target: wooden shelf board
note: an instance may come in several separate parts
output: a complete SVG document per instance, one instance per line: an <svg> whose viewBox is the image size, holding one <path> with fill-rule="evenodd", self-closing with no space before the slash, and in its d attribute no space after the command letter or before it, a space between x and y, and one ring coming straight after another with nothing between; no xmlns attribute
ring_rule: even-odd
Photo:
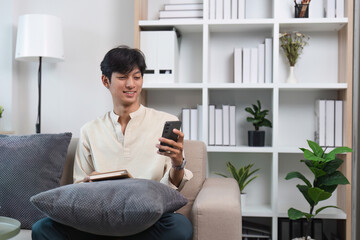
<svg viewBox="0 0 360 240"><path fill-rule="evenodd" d="M275 85L281 90L316 90L323 89L325 90L330 89L328 90L332 89L336 90L347 89L348 86L347 83L300 83L292 84L284 83L280 83Z"/></svg>

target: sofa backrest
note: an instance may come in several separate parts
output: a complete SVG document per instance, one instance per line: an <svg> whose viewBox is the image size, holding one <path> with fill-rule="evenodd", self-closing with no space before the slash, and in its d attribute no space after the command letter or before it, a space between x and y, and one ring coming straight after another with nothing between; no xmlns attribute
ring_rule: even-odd
<svg viewBox="0 0 360 240"><path fill-rule="evenodd" d="M187 205L177 211L190 218L190 214L193 204L193 203L203 184L206 176L206 170L207 154L206 147L204 143L200 141L184 141L184 154L187 161L186 168L192 171L193 177L184 187L181 192L189 201ZM60 181L61 185L72 184L73 182L73 167L75 154L79 138L73 138L70 143L69 146L63 173Z"/></svg>

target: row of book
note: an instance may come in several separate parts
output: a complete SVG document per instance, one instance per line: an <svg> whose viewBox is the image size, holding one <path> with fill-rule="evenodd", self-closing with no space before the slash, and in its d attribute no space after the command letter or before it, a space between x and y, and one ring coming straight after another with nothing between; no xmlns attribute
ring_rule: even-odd
<svg viewBox="0 0 360 240"><path fill-rule="evenodd" d="M320 146L335 147L343 146L343 101L339 100L317 100L315 107L315 140Z"/></svg>
<svg viewBox="0 0 360 240"><path fill-rule="evenodd" d="M344 11L345 5L344 0L323 0L324 12L324 17L329 18L343 18L344 16Z"/></svg>
<svg viewBox="0 0 360 240"><path fill-rule="evenodd" d="M245 6L246 1L244 0L209 0L209 18L212 19L243 19L246 17L245 14L246 11Z"/></svg>
<svg viewBox="0 0 360 240"><path fill-rule="evenodd" d="M203 3L198 1L199 0L189 1L176 1L172 0L169 4L165 4L164 6L164 10L160 10L159 15L159 19L190 19L192 18L199 19L203 18Z"/></svg>
<svg viewBox="0 0 360 240"><path fill-rule="evenodd" d="M182 125L182 131L184 134L184 139L187 140L202 140L202 105L198 105L197 108L193 108L191 109L187 108L183 108L182 111L181 115Z"/></svg>
<svg viewBox="0 0 360 240"><path fill-rule="evenodd" d="M235 110L236 110L235 106L226 105L222 105L222 108L216 108L215 105L209 105L209 140L208 145L225 146L236 146L236 117Z"/></svg>
<svg viewBox="0 0 360 240"><path fill-rule="evenodd" d="M273 53L272 44L272 38L266 38L264 42L253 48L234 48L234 83L272 83L272 57L273 59L272 51Z"/></svg>

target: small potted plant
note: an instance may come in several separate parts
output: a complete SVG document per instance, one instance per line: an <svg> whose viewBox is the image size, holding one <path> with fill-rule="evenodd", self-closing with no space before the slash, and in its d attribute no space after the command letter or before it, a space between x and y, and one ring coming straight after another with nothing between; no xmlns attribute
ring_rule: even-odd
<svg viewBox="0 0 360 240"><path fill-rule="evenodd" d="M337 170L343 162L343 160L336 158L336 154L340 154L348 152L352 152L352 149L345 147L339 147L334 149L327 154L325 153L326 149L324 150L315 142L308 140L308 144L311 150L300 148L304 153L305 160L301 160L311 171L315 175L312 184L304 175L297 171L288 173L285 179L288 180L296 178L300 179L305 184L299 184L296 186L309 204L310 208L308 212L304 212L291 207L288 211L288 217L292 220L296 220L305 217L308 223L306 232L307 240L311 235L311 224L314 217L326 208L339 208L335 206L325 206L315 210L315 206L320 202L330 198L339 184L344 185L350 183L341 172Z"/></svg>
<svg viewBox="0 0 360 240"><path fill-rule="evenodd" d="M0 108L0 118L2 118L2 115L4 111L4 109L1 105Z"/></svg>
<svg viewBox="0 0 360 240"><path fill-rule="evenodd" d="M265 126L263 127L268 127L272 128L272 123L267 118L266 120L266 115L268 115L269 110L262 110L261 108L261 104L259 100L257 100L257 105L253 104L252 103L252 108L247 106L244 110L252 115L252 117L247 117L247 122L252 123L256 130L252 131L248 131L248 145L251 146L264 146L265 144L265 131L259 131L260 127Z"/></svg>
<svg viewBox="0 0 360 240"><path fill-rule="evenodd" d="M253 176L251 179L250 177L260 169L256 169L252 171L251 170L254 164L250 164L246 166L241 167L237 169L230 163L232 162L227 162L226 166L227 166L228 171L232 174L232 176L238 183L241 195L241 205L242 209L244 209L246 202L246 194L244 191L245 187L251 182L259 176ZM216 172L215 174L222 176L227 178L228 176L222 173L218 173Z"/></svg>

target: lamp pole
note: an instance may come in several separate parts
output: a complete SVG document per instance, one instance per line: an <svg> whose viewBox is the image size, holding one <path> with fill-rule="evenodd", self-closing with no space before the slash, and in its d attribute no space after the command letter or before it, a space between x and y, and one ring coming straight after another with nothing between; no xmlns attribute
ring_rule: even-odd
<svg viewBox="0 0 360 240"><path fill-rule="evenodd" d="M40 133L41 131L41 76L42 62L42 58L40 55L39 60L38 78L38 113L36 125L36 133Z"/></svg>

